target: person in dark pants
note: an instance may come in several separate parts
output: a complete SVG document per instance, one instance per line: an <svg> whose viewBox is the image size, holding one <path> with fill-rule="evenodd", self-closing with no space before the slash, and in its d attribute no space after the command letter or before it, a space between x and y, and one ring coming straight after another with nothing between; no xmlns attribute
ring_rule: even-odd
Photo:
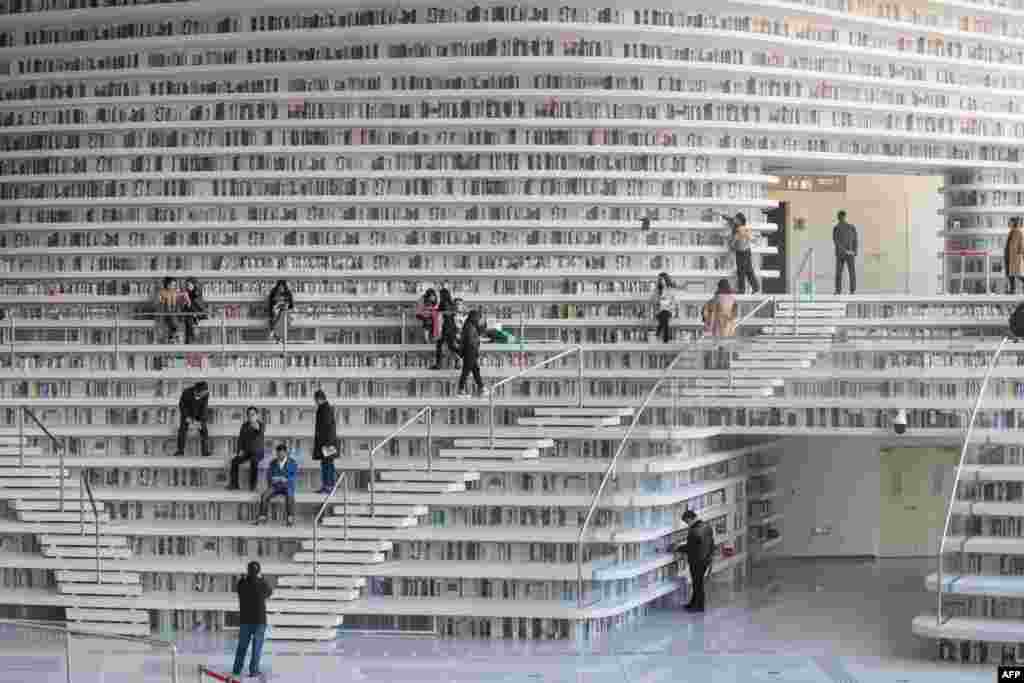
<svg viewBox="0 0 1024 683"><path fill-rule="evenodd" d="M249 482L250 491L255 491L257 486L259 463L263 456L265 441L265 427L259 417L259 410L251 405L247 410L247 420L242 424L236 444L236 454L232 459L230 465L230 482L227 490L239 490L239 469L241 464L248 462L250 467Z"/></svg>
<svg viewBox="0 0 1024 683"><path fill-rule="evenodd" d="M290 527L294 525L294 512L296 481L298 470L297 462L289 457L287 445L279 444L275 450L275 457L268 469L268 489L261 495L259 514L256 524L261 525L267 523L270 500L276 496L284 496L286 501L286 525Z"/></svg>
<svg viewBox="0 0 1024 683"><path fill-rule="evenodd" d="M468 377L472 373L476 386L477 394L486 395L479 365L479 359L481 335L484 331L481 314L478 310L473 310L469 314L462 328L461 335L462 367L458 384L458 398L469 398L466 387Z"/></svg>
<svg viewBox="0 0 1024 683"><path fill-rule="evenodd" d="M268 296L267 305L268 324L271 338L275 343L280 343L286 338L289 312L294 309L294 296L285 280L278 280Z"/></svg>
<svg viewBox="0 0 1024 683"><path fill-rule="evenodd" d="M198 425L201 442L201 452L204 457L210 457L210 448L208 428L208 406L209 390L206 382L200 382L182 391L179 403L179 411L180 421L177 436L177 445L175 457L180 457L184 455L185 443L191 425Z"/></svg>
<svg viewBox="0 0 1024 683"><path fill-rule="evenodd" d="M713 530L708 524L698 519L696 514L691 510L686 510L682 516L682 520L688 527L685 549L692 585L692 593L690 602L686 606L687 610L701 612L705 611L705 578L710 572L712 554L714 550Z"/></svg>
<svg viewBox="0 0 1024 683"><path fill-rule="evenodd" d="M201 321L208 318L205 301L198 280L190 276L186 281L182 307L185 332L185 344L191 344L195 343L196 330Z"/></svg>
<svg viewBox="0 0 1024 683"><path fill-rule="evenodd" d="M746 285L749 281L752 294L757 294L759 290L759 283L754 271L751 248L753 237L752 229L747 222L746 216L739 211L732 217L722 214L722 218L728 223L731 229L729 244L735 255L737 274L737 290L739 294L746 294Z"/></svg>
<svg viewBox="0 0 1024 683"><path fill-rule="evenodd" d="M239 598L240 630L233 669L233 675L237 677L241 675L246 653L251 641L252 651L250 659L250 676L261 676L260 662L267 623L266 612L266 601L272 594L272 590L261 576L261 565L253 560L247 567L247 575L239 579L236 585L236 592Z"/></svg>
<svg viewBox="0 0 1024 683"><path fill-rule="evenodd" d="M674 294L675 284L667 273L663 272L658 275L655 288L652 298L652 306L656 312L655 318L657 322L656 337L661 339L662 343L668 343L670 339L670 322L676 307L676 302Z"/></svg>
<svg viewBox="0 0 1024 683"><path fill-rule="evenodd" d="M325 393L321 390L317 390L314 395L317 406L315 424L313 459L320 461L321 473L321 488L317 493L326 494L332 491L336 482L336 470L334 461L339 454L335 415L332 407L327 400Z"/></svg>
<svg viewBox="0 0 1024 683"><path fill-rule="evenodd" d="M460 350L457 342L459 334L459 329L457 325L458 305L452 298L448 288L443 288L440 293L438 313L441 317L441 331L436 343L435 356L435 363L431 369L439 370L444 356L443 353L445 346L457 360L460 356Z"/></svg>
<svg viewBox="0 0 1024 683"><path fill-rule="evenodd" d="M1008 284L1007 293L1013 295L1016 289L1016 279L1024 283L1024 235L1021 228L1021 219L1017 217L1012 217L1009 222L1009 230L1004 249L1004 273Z"/></svg>
<svg viewBox="0 0 1024 683"><path fill-rule="evenodd" d="M842 292L842 274L844 266L848 273L850 295L855 294L856 288L855 259L858 248L858 237L856 227L846 222L846 211L838 211L837 216L837 222L833 230L833 238L836 254L835 285L835 294L839 296Z"/></svg>

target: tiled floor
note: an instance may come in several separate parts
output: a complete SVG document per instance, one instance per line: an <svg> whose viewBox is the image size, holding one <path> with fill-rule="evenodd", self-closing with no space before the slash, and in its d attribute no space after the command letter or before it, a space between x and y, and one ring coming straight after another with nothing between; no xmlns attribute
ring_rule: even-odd
<svg viewBox="0 0 1024 683"><path fill-rule="evenodd" d="M633 628L584 647L562 642L459 641L401 637L345 635L330 646L299 646L268 643L263 665L270 681L312 683L355 681L370 683L682 683L690 681L701 683L990 683L994 674L991 668L954 666L931 661L932 650L910 633L911 618L932 608L933 598L922 589L931 560L864 562L844 560L783 560L756 568L747 587L716 589L708 612L700 616L669 610L652 615ZM73 683L130 683L170 681L167 657L144 653L130 643L75 642L72 653ZM65 668L60 644L5 632L0 632L0 683L65 683ZM180 638L180 682L194 683L199 664L221 671L230 666L233 641L217 635L194 634Z"/></svg>

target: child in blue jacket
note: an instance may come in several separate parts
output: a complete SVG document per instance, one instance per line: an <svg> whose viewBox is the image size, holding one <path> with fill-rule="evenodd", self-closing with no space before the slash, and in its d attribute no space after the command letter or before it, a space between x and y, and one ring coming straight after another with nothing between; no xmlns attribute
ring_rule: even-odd
<svg viewBox="0 0 1024 683"><path fill-rule="evenodd" d="M294 523L295 491L298 468L297 462L289 456L287 446L280 444L275 448L275 457L268 469L268 489L261 495L259 517L256 523L263 524L267 523L269 503L274 496L285 496L286 502L287 526L292 527Z"/></svg>

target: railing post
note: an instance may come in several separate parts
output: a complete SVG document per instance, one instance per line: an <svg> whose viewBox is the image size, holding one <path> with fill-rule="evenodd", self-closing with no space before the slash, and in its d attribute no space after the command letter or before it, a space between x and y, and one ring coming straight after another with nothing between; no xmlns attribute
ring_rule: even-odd
<svg viewBox="0 0 1024 683"><path fill-rule="evenodd" d="M584 357L583 348L582 346L578 348L577 359L578 364L577 375L577 399L579 408L584 408L584 374L583 370L584 364Z"/></svg>
<svg viewBox="0 0 1024 683"><path fill-rule="evenodd" d="M371 518L375 517L375 473L374 458L376 446L372 445L369 457L369 472L370 514Z"/></svg>
<svg viewBox="0 0 1024 683"><path fill-rule="evenodd" d="M79 479L79 497L80 519L80 535L84 537L85 531L85 522L84 513L85 507L84 484L85 471L81 469Z"/></svg>
<svg viewBox="0 0 1024 683"><path fill-rule="evenodd" d="M495 394L497 389L492 387L489 397L489 418L488 422L489 436L489 451L493 454L495 442Z"/></svg>
<svg viewBox="0 0 1024 683"><path fill-rule="evenodd" d="M19 452L19 467L23 469L25 465L24 460L25 437L24 434L24 416L25 406L19 406L17 413L18 432Z"/></svg>
<svg viewBox="0 0 1024 683"><path fill-rule="evenodd" d="M119 367L119 348L120 330L119 307L115 308L114 328L113 361L113 369L117 370Z"/></svg>
<svg viewBox="0 0 1024 683"><path fill-rule="evenodd" d="M401 312L401 330L400 343L404 345L404 344L408 343L407 336L407 311L403 309Z"/></svg>
<svg viewBox="0 0 1024 683"><path fill-rule="evenodd" d="M65 652L64 653L65 657L66 675L66 683L72 683L71 670L71 647L70 649L71 632L65 628L64 635Z"/></svg>
<svg viewBox="0 0 1024 683"><path fill-rule="evenodd" d="M342 481L345 485L342 490L343 500L343 540L348 541L348 530L349 526L348 515L349 510L348 501L347 472L342 476Z"/></svg>
<svg viewBox="0 0 1024 683"><path fill-rule="evenodd" d="M170 644L171 664L171 679L172 683L178 683L177 651L177 647L172 643Z"/></svg>
<svg viewBox="0 0 1024 683"><path fill-rule="evenodd" d="M320 522L318 514L318 518L314 520L314 527L313 531L314 535L313 542L313 587L314 591L318 591L318 570L319 548L319 528Z"/></svg>
<svg viewBox="0 0 1024 683"><path fill-rule="evenodd" d="M16 368L16 343L15 345L16 329L15 314L12 312L10 316L10 357L12 370Z"/></svg>
<svg viewBox="0 0 1024 683"><path fill-rule="evenodd" d="M63 444L56 445L58 453L59 475L59 508L62 513L66 511L65 506L65 457Z"/></svg>
<svg viewBox="0 0 1024 683"><path fill-rule="evenodd" d="M426 415L426 445L427 467L427 472L432 473L432 408L428 408Z"/></svg>
<svg viewBox="0 0 1024 683"><path fill-rule="evenodd" d="M290 312L286 309L283 314L282 354L287 358L290 323Z"/></svg>
<svg viewBox="0 0 1024 683"><path fill-rule="evenodd" d="M220 334L221 368L223 371L226 367L226 318L222 310L219 321L220 323Z"/></svg>

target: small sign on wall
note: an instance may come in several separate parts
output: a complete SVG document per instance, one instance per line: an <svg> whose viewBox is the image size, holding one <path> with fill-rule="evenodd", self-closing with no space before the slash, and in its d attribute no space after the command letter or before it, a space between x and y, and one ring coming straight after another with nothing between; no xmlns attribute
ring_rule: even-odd
<svg viewBox="0 0 1024 683"><path fill-rule="evenodd" d="M846 176L840 175L824 175L822 176L777 176L777 181L769 185L769 190L786 191L827 192L846 193Z"/></svg>

